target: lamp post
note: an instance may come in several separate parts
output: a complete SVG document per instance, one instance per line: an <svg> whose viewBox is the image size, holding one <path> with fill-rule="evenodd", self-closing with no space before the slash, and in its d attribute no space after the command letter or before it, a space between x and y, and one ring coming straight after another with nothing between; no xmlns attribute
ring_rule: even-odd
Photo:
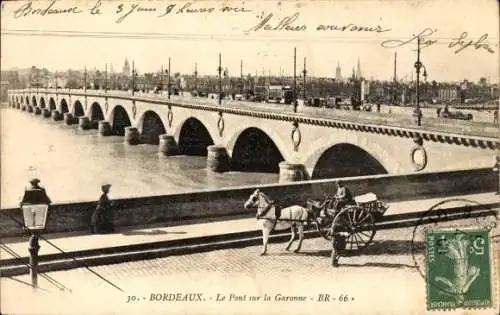
<svg viewBox="0 0 500 315"><path fill-rule="evenodd" d="M306 100L306 76L307 72L306 67L306 59L304 56L304 61L303 78L303 95L304 103Z"/></svg>
<svg viewBox="0 0 500 315"><path fill-rule="evenodd" d="M30 257L29 261L31 269L30 270L32 286L36 291L38 285L38 253L40 248L39 241L39 236L41 232L45 227L48 208L50 201L46 195L45 190L41 189L31 188L25 191L21 207L23 213L24 225L30 231L31 235L29 242L29 247Z"/></svg>
<svg viewBox="0 0 500 315"><path fill-rule="evenodd" d="M421 123L422 113L420 109L420 97L419 93L420 77L420 72L423 67L424 70L423 75L425 80L427 80L427 72L425 67L421 61L420 58L420 35L417 40L417 60L414 65L416 72L417 77L416 80L416 106L414 112L414 116L416 117L418 126L421 126Z"/></svg>
<svg viewBox="0 0 500 315"><path fill-rule="evenodd" d="M297 102L296 85L296 47L294 47L294 73L293 90L293 111L296 112L297 112Z"/></svg>
<svg viewBox="0 0 500 315"><path fill-rule="evenodd" d="M219 53L219 64L218 68L219 84L219 95L218 104L221 105L222 95L222 76L221 57L221 53Z"/></svg>
<svg viewBox="0 0 500 315"><path fill-rule="evenodd" d="M196 96L200 95L199 94L198 92L197 81L197 77L198 73L197 68L197 63L195 63L195 69L194 73L195 85Z"/></svg>
<svg viewBox="0 0 500 315"><path fill-rule="evenodd" d="M56 71L55 75L56 91L56 104L60 104L59 103L58 96L58 72ZM57 109L57 105L56 106Z"/></svg>
<svg viewBox="0 0 500 315"><path fill-rule="evenodd" d="M172 98L171 97L171 59L169 56L168 67L168 99Z"/></svg>
<svg viewBox="0 0 500 315"><path fill-rule="evenodd" d="M85 65L84 74L84 92L86 95L87 85L87 70Z"/></svg>
<svg viewBox="0 0 500 315"><path fill-rule="evenodd" d="M132 67L132 96L134 96L135 90L135 82L136 72L135 67L135 63L133 60Z"/></svg>
<svg viewBox="0 0 500 315"><path fill-rule="evenodd" d="M104 89L106 94L107 93L108 87L108 77L107 66L107 62L105 65L105 84Z"/></svg>

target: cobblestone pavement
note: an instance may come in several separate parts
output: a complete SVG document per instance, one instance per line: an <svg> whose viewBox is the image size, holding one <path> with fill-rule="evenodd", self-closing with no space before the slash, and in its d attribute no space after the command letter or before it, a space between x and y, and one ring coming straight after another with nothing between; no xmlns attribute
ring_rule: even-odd
<svg viewBox="0 0 500 315"><path fill-rule="evenodd" d="M53 294L37 293L35 300L39 299L44 306L38 311L52 315L55 305L66 314L101 313L105 309L112 312L141 314L148 313L184 313L203 314L208 313L247 314L260 313L281 314L285 312L295 314L309 314L313 308L316 313L332 312L351 314L425 314L425 281L417 266L423 266L423 229L416 229L416 238L413 239L413 228L377 232L373 243L360 255L342 258L340 268L332 268L330 264L330 243L322 238L306 239L301 253L286 252L284 243L270 244L268 256L259 256L260 246L224 250L93 267L92 269L124 290L125 294L120 292L84 268L48 273L54 278L73 290L73 294ZM2 301L14 301L15 296L25 296L26 291L31 292L29 288L11 279L2 279L2 288L10 291L2 290ZM178 293L184 298L202 299L193 302L167 301L169 295ZM500 249L499 239L495 238L494 246L498 261ZM40 287L49 289L51 285L41 278ZM303 301L284 301L278 296L283 296ZM29 276L22 276L15 279L29 282ZM260 297L261 302L250 301L250 296ZM326 297L321 294L329 294L330 303L321 301ZM496 314L490 309L480 314ZM477 225L477 221L469 220L472 225ZM499 235L497 227L492 235ZM261 301L269 296L270 301ZM75 303L79 303L79 308L75 308ZM460 226L468 225L462 221Z"/></svg>

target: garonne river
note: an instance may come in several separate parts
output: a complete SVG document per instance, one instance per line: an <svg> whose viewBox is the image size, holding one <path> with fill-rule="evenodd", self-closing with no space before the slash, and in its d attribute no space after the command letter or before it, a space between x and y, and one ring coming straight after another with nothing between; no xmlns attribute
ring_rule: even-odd
<svg viewBox="0 0 500 315"><path fill-rule="evenodd" d="M112 183L110 198L121 198L154 195L257 184L278 182L280 174L239 172L214 173L206 169L206 156L163 156L159 154L157 145L143 145L131 146L124 144L124 138L119 136L101 137L96 130L80 130L77 125L66 126L61 120L57 122L11 108L1 108L1 208L17 207L30 178L36 177L40 179L53 203L97 200L101 193L100 188L103 183Z"/></svg>

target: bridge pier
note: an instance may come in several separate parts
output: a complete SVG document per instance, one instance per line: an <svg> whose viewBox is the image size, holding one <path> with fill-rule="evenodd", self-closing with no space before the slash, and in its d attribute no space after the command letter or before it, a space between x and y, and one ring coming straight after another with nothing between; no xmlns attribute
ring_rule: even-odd
<svg viewBox="0 0 500 315"><path fill-rule="evenodd" d="M207 167L211 170L215 172L222 172L226 171L230 169L230 163L229 156L225 147L218 145L212 145L207 147Z"/></svg>
<svg viewBox="0 0 500 315"><path fill-rule="evenodd" d="M285 161L279 163L279 182L282 183L287 182L291 182L305 180L306 178L305 169L303 164L290 163Z"/></svg>
<svg viewBox="0 0 500 315"><path fill-rule="evenodd" d="M62 120L62 116L60 112L56 110L53 110L51 113L52 120L54 121L58 121Z"/></svg>
<svg viewBox="0 0 500 315"><path fill-rule="evenodd" d="M170 156L178 154L178 146L173 136L167 134L163 134L159 136L159 152L164 155L166 156Z"/></svg>
<svg viewBox="0 0 500 315"><path fill-rule="evenodd" d="M110 136L112 133L112 129L110 124L108 121L102 120L104 121L99 121L98 129L99 135L104 136Z"/></svg>
<svg viewBox="0 0 500 315"><path fill-rule="evenodd" d="M44 108L42 112L43 119L44 118L48 118L52 115L51 114L49 110L50 109Z"/></svg>
<svg viewBox="0 0 500 315"><path fill-rule="evenodd" d="M125 130L125 143L131 145L136 145L140 143L140 134L137 128L133 127L126 127Z"/></svg>
<svg viewBox="0 0 500 315"><path fill-rule="evenodd" d="M89 118L85 116L82 116L78 118L79 129L86 130L90 129L90 122Z"/></svg>
<svg viewBox="0 0 500 315"><path fill-rule="evenodd" d="M65 124L67 125L71 125L79 122L77 118L76 120L72 113L64 113L63 115Z"/></svg>

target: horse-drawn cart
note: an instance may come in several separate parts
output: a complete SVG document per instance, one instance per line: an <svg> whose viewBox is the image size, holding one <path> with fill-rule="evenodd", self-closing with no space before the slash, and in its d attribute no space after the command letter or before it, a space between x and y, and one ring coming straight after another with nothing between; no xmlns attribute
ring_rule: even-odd
<svg viewBox="0 0 500 315"><path fill-rule="evenodd" d="M277 202L271 199L257 188L244 204L245 208L256 207L257 211L256 218L262 222L263 245L261 255L266 255L268 239L271 232L275 230L291 229L291 237L286 247L288 251L295 239L297 229L299 237L299 242L295 252L299 252L303 241L305 224L314 224L324 238L332 242L332 265L337 266L339 256L347 251L351 252L362 250L371 242L376 232L375 222L382 217L388 207L384 202L378 200L375 194L370 193L354 197L353 203L349 203L337 210L335 198L325 196L324 200L307 200L307 207L296 205L281 208Z"/></svg>
<svg viewBox="0 0 500 315"><path fill-rule="evenodd" d="M354 197L354 201L337 210L335 205L336 199L326 196L324 200L307 200L307 206L311 213L316 214L316 219L314 222L319 233L327 240L332 241L332 264L336 265L339 257L344 251L357 252L365 248L373 239L376 233L375 222L382 217L388 208L385 203L377 199L376 195L372 193L368 193ZM323 212L323 216L318 215Z"/></svg>

